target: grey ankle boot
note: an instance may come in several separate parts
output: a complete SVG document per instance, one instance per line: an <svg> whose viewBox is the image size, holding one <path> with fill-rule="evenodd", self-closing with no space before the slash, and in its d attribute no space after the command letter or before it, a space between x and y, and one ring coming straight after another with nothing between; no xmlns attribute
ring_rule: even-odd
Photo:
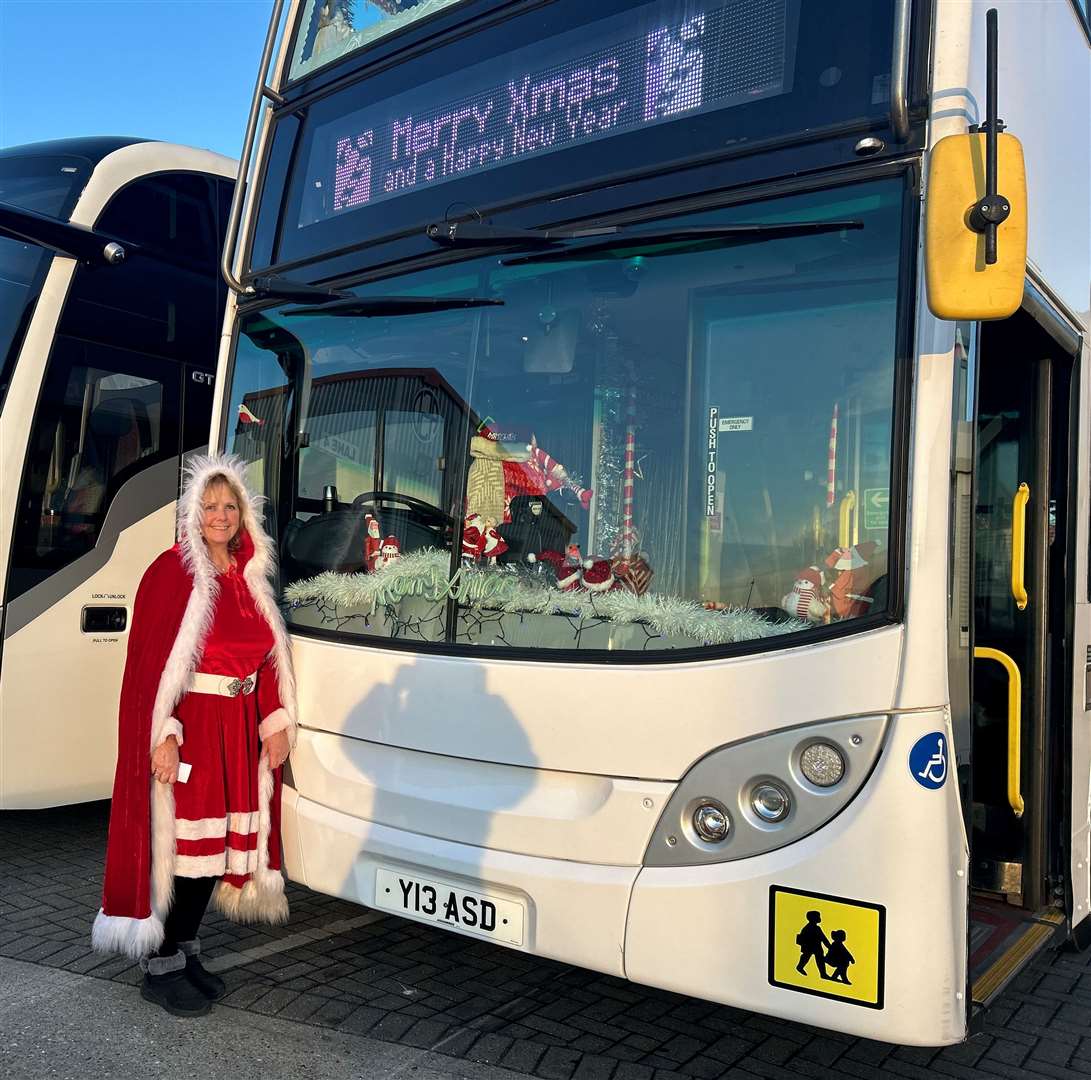
<svg viewBox="0 0 1091 1080"><path fill-rule="evenodd" d="M194 1017L207 1014L211 1008L211 1001L187 978L186 955L179 949L177 953L168 957L152 956L141 960L140 965L145 974L141 988L141 995L144 999L159 1005L171 1014L182 1017Z"/></svg>
<svg viewBox="0 0 1091 1080"><path fill-rule="evenodd" d="M199 940L193 940L179 943L179 947L185 958L185 973L190 982L210 1001L216 1001L222 998L226 993L226 985L222 979L206 970L199 959L201 949Z"/></svg>

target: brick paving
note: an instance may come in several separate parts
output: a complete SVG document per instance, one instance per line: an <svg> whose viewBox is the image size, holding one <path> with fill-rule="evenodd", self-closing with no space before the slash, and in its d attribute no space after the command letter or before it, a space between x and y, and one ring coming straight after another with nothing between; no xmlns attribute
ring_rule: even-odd
<svg viewBox="0 0 1091 1080"><path fill-rule="evenodd" d="M662 1080L790 1078L861 1080L942 1077L1070 1080L1091 1076L1091 954L1047 951L1017 978L988 1013L982 1030L963 1045L934 1050L862 1040L639 986L388 916L291 886L292 921L280 928L238 927L211 913L202 932L206 958L220 967L229 989L226 1006L496 1065L544 1080ZM124 983L137 984L140 971L126 959L104 957L89 950L89 926L99 900L108 805L99 803L53 810L0 813L0 955Z"/></svg>

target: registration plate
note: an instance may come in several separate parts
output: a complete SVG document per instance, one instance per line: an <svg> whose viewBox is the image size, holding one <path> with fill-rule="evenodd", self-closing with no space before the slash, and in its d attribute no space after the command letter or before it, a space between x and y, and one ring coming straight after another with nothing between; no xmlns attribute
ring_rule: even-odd
<svg viewBox="0 0 1091 1080"><path fill-rule="evenodd" d="M473 935L517 946L523 945L525 914L524 904L488 894L467 890L436 879L428 879L379 867L376 874L375 906L415 919L443 924Z"/></svg>

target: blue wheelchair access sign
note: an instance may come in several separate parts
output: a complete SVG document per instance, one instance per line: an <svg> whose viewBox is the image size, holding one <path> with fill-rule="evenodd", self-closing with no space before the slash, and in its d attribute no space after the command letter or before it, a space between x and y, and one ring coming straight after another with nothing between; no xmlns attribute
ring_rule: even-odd
<svg viewBox="0 0 1091 1080"><path fill-rule="evenodd" d="M942 787L946 780L949 767L948 745L944 733L936 731L922 737L913 746L909 755L909 769L915 781L923 787L934 790Z"/></svg>

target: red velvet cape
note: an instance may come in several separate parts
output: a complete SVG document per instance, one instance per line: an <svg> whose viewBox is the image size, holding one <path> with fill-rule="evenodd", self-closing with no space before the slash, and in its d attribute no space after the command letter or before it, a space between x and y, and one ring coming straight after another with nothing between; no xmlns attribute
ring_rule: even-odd
<svg viewBox="0 0 1091 1080"><path fill-rule="evenodd" d="M194 581L183 567L178 544L157 558L142 577L134 605L119 706L118 751L109 828L102 909L109 915L141 919L150 917L151 831L150 797L153 780L150 769L151 720L160 680L179 629Z"/></svg>

